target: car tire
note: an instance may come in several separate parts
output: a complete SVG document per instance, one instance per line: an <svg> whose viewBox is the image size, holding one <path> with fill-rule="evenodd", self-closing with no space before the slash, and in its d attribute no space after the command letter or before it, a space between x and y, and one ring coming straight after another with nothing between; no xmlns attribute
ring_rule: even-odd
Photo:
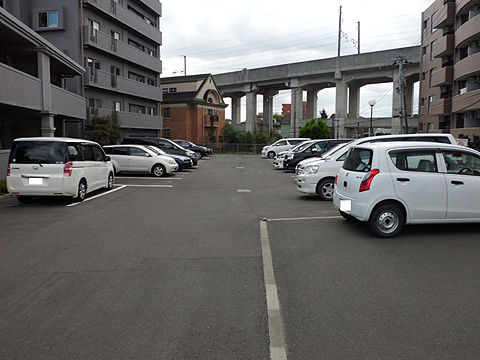
<svg viewBox="0 0 480 360"><path fill-rule="evenodd" d="M86 183L84 179L80 180L77 191L77 196L75 199L75 201L80 202L84 201L86 197L87 189Z"/></svg>
<svg viewBox="0 0 480 360"><path fill-rule="evenodd" d="M195 158L198 160L202 158L203 156L201 152L197 151L196 153L195 151Z"/></svg>
<svg viewBox="0 0 480 360"><path fill-rule="evenodd" d="M273 159L276 155L274 151L271 151L267 153L267 157L270 159Z"/></svg>
<svg viewBox="0 0 480 360"><path fill-rule="evenodd" d="M332 201L333 199L334 185L334 180L332 179L324 179L317 184L316 192L320 199L324 201Z"/></svg>
<svg viewBox="0 0 480 360"><path fill-rule="evenodd" d="M157 164L153 166L152 170L152 174L156 177L162 177L166 175L166 171L165 167L161 164Z"/></svg>
<svg viewBox="0 0 480 360"><path fill-rule="evenodd" d="M109 190L113 189L114 181L114 175L111 171L108 176L107 183L107 190Z"/></svg>
<svg viewBox="0 0 480 360"><path fill-rule="evenodd" d="M393 204L385 204L381 205L373 210L368 221L368 225L373 234L379 237L384 238L390 238L396 236L402 230L404 223L404 215L402 210L397 205Z"/></svg>
<svg viewBox="0 0 480 360"><path fill-rule="evenodd" d="M17 199L21 204L30 204L32 201L33 197L29 196L18 196Z"/></svg>

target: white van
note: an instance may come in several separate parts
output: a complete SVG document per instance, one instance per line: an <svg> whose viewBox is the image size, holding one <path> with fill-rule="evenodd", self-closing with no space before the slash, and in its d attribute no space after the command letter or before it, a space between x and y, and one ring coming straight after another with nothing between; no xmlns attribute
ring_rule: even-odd
<svg viewBox="0 0 480 360"><path fill-rule="evenodd" d="M87 140L68 138L46 137L38 137L36 138L19 138L14 140L10 153L7 172L7 188L10 194L14 195L21 203L29 203L33 197L42 196L69 196L78 201L83 201L87 193L102 188L112 189L114 181L114 173L112 163L99 144Z"/></svg>
<svg viewBox="0 0 480 360"><path fill-rule="evenodd" d="M387 135L375 136L357 139L338 148L334 152L325 153L321 158L304 160L297 165L296 170L297 175L296 180L297 190L304 194L313 195L318 195L321 200L331 201L333 196L334 180L347 155L348 151L353 145L370 143L400 141L414 141L443 143L456 145L457 143L452 134L418 133L416 134L409 134Z"/></svg>

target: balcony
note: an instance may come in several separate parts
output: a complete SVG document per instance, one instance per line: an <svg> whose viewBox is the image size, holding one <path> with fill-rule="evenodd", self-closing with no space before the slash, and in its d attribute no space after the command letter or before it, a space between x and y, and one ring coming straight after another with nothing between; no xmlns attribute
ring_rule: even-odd
<svg viewBox="0 0 480 360"><path fill-rule="evenodd" d="M112 0L83 0L83 3L89 4L102 11L103 13L108 14L128 27L153 41L159 45L162 43L162 34L158 27L151 24L138 16L131 11ZM156 8L157 18L159 11L161 14L161 3L157 0L142 0L142 2L150 8Z"/></svg>
<svg viewBox="0 0 480 360"><path fill-rule="evenodd" d="M144 5L154 12L155 12L157 16L161 17L162 15L162 6L159 0L140 0Z"/></svg>
<svg viewBox="0 0 480 360"><path fill-rule="evenodd" d="M429 114L432 115L441 115L450 114L452 109L452 99L450 98L446 98L444 99L440 99L435 101L430 104Z"/></svg>
<svg viewBox="0 0 480 360"><path fill-rule="evenodd" d="M480 15L477 15L466 22L461 26L457 30L455 34L455 46L456 48L460 47L464 47L468 45L472 41L480 39Z"/></svg>
<svg viewBox="0 0 480 360"><path fill-rule="evenodd" d="M143 114L134 113L128 112L118 111L119 119L121 123L121 128L148 129L163 130L163 116L154 116ZM86 125L89 126L92 116L109 116L112 114L112 110L105 109L99 108L87 108L87 120Z"/></svg>
<svg viewBox="0 0 480 360"><path fill-rule="evenodd" d="M450 25L454 24L455 20L455 2L448 2L435 14L438 14L434 20L433 26L438 29L439 28Z"/></svg>
<svg viewBox="0 0 480 360"><path fill-rule="evenodd" d="M0 63L0 77L5 84L15 84L15 86L4 86L0 87L0 104L3 104L20 108L37 111L47 110L62 116L81 119L85 119L85 115L86 102L85 98L77 95L53 85L50 85L51 97L51 102L44 105L43 103L42 84L41 80L25 73Z"/></svg>
<svg viewBox="0 0 480 360"><path fill-rule="evenodd" d="M457 0L456 3L456 15L463 15L467 13L472 6L480 4L480 0Z"/></svg>
<svg viewBox="0 0 480 360"><path fill-rule="evenodd" d="M127 78L96 69L88 68L85 75L85 86L95 87L111 91L156 101L163 101L163 96L162 89L158 87L153 86Z"/></svg>
<svg viewBox="0 0 480 360"><path fill-rule="evenodd" d="M433 88L434 87L441 86L451 84L453 83L453 79L454 69L452 66L448 66L438 70L433 73L432 74L431 84Z"/></svg>
<svg viewBox="0 0 480 360"><path fill-rule="evenodd" d="M447 35L446 35L434 42L433 47L433 55L435 58L439 58L444 56L451 55L454 53L455 45L455 37L453 34L449 34Z"/></svg>
<svg viewBox="0 0 480 360"><path fill-rule="evenodd" d="M467 78L470 76L476 75L480 70L480 52L479 52L465 58L455 64L454 71L454 79L455 81L468 79Z"/></svg>
<svg viewBox="0 0 480 360"><path fill-rule="evenodd" d="M465 92L452 98L452 112L456 112L475 111L480 109L480 90L475 90L473 91Z"/></svg>
<svg viewBox="0 0 480 360"><path fill-rule="evenodd" d="M159 74L162 72L162 64L161 60L123 42L116 40L112 43L112 37L109 35L84 25L84 45L91 46L103 51L117 56L123 59L153 71Z"/></svg>

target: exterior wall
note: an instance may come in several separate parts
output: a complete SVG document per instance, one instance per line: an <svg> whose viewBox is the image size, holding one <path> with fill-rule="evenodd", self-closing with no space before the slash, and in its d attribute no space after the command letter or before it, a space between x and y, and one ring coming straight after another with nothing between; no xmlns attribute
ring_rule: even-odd
<svg viewBox="0 0 480 360"><path fill-rule="evenodd" d="M421 72L419 122L418 127L420 132L451 132L456 138L460 134L471 135L480 135L480 10L478 0L464 0L450 1L436 0L422 15L422 44L423 52L421 64Z"/></svg>

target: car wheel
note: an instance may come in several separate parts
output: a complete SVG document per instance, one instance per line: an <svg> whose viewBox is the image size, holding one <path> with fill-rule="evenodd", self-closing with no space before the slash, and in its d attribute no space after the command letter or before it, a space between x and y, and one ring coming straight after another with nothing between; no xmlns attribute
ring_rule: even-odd
<svg viewBox="0 0 480 360"><path fill-rule="evenodd" d="M275 156L276 155L274 151L271 151L267 153L267 156L269 159L273 159Z"/></svg>
<svg viewBox="0 0 480 360"><path fill-rule="evenodd" d="M404 216L402 210L397 206L393 204L386 204L380 206L373 211L370 216L368 223L370 229L376 236L384 238L388 238L396 236L402 229L404 224Z"/></svg>
<svg viewBox="0 0 480 360"><path fill-rule="evenodd" d="M17 199L20 203L25 204L30 204L32 201L33 197L29 196L18 196Z"/></svg>
<svg viewBox="0 0 480 360"><path fill-rule="evenodd" d="M152 174L157 177L162 177L166 175L166 171L165 167L161 164L156 164L152 169Z"/></svg>
<svg viewBox="0 0 480 360"><path fill-rule="evenodd" d="M334 189L334 180L332 179L325 179L323 180L317 184L317 188L316 191L321 200L326 201L332 201L333 197Z"/></svg>
<svg viewBox="0 0 480 360"><path fill-rule="evenodd" d="M113 189L114 181L114 176L112 172L110 172L108 177L107 184L107 190L109 190Z"/></svg>
<svg viewBox="0 0 480 360"><path fill-rule="evenodd" d="M195 158L198 160L202 158L202 153L197 151L196 153L195 151Z"/></svg>
<svg viewBox="0 0 480 360"><path fill-rule="evenodd" d="M79 183L77 193L77 197L74 199L78 202L82 202L86 198L87 188L85 180L81 180Z"/></svg>

